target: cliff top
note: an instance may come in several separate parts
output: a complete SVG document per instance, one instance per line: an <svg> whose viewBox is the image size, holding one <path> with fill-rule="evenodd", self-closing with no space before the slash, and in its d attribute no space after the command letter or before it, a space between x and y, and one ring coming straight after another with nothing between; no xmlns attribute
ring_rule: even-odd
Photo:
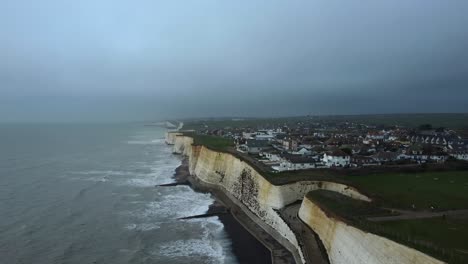
<svg viewBox="0 0 468 264"><path fill-rule="evenodd" d="M321 190L308 193L306 198L312 201L324 211L328 216L342 221L359 229L388 238L398 243L403 244L421 251L436 258L452 263L468 263L468 246L465 239L468 235L468 218L465 216L444 215L440 217L407 219L403 220L371 221L372 216L381 215L389 216L394 214L394 212L380 207L374 202L370 203L353 199L335 192Z"/></svg>

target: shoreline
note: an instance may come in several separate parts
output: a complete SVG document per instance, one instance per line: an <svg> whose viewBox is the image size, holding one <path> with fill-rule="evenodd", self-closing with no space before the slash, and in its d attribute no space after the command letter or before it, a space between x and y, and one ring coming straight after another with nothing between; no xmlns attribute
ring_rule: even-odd
<svg viewBox="0 0 468 264"><path fill-rule="evenodd" d="M211 190L202 188L192 181L188 168L188 162L187 158L184 158L181 165L176 168L173 178L176 182L172 185L189 185L195 192L211 193L214 200L205 214L210 215L216 215L224 227L225 231L232 243L232 251L239 263L254 264L268 264L273 263L271 249L265 245L249 230L233 215L232 208L228 206Z"/></svg>

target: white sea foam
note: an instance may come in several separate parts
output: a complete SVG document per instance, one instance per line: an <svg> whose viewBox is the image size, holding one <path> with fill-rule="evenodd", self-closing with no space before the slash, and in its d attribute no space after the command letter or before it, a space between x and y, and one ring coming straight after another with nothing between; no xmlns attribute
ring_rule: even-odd
<svg viewBox="0 0 468 264"><path fill-rule="evenodd" d="M146 168L150 168L150 173L144 173L134 174L125 181L125 183L132 186L141 187L146 187L173 182L172 177L174 174L177 167L181 162L177 160L168 160L166 161L159 161L152 164Z"/></svg>
<svg viewBox="0 0 468 264"><path fill-rule="evenodd" d="M196 222L200 224L203 231L198 238L172 241L161 245L157 251L153 252L153 254L174 258L179 257L192 257L197 256L207 258L208 263L224 263L225 259L224 249L220 242L219 235L223 228L222 224L217 217L211 217L209 218L189 220L192 222Z"/></svg>
<svg viewBox="0 0 468 264"><path fill-rule="evenodd" d="M71 174L82 175L99 175L116 176L123 176L131 174L131 172L122 171L106 170L90 170L86 171L76 171L70 172Z"/></svg>
<svg viewBox="0 0 468 264"><path fill-rule="evenodd" d="M209 263L224 263L224 253L222 247L217 243L211 240L197 239L191 239L187 240L178 240L167 244L160 247L158 251L152 254L158 255L162 255L168 257L190 257L199 256L208 257Z"/></svg>
<svg viewBox="0 0 468 264"><path fill-rule="evenodd" d="M172 177L174 174L175 170L180 163L180 161L176 159L161 159L148 163L144 166L140 164L140 166L131 166L130 168L138 171L97 170L77 171L69 172L75 177L70 177L70 179L78 180L106 182L111 179L118 185L128 185L138 187L148 187L173 182ZM140 171L144 168L143 172Z"/></svg>
<svg viewBox="0 0 468 264"><path fill-rule="evenodd" d="M108 177L104 176L97 176L93 177L68 177L68 179L72 180L83 181L100 182L106 182L110 179Z"/></svg>
<svg viewBox="0 0 468 264"><path fill-rule="evenodd" d="M229 243L223 232L223 225L217 217L184 220L179 223L173 221L178 218L206 213L213 200L210 194L197 193L187 186L175 186L171 187L154 189L155 201L147 202L143 196L127 201L135 208L123 213L130 219L123 228L133 232L147 232L156 231L168 225L174 228L174 232L178 232L177 229L193 228L200 231L194 232L186 239L175 236L173 240L156 246L153 254L157 259L162 256L171 258L184 257L194 257L206 263L225 263L225 248L229 248L221 243ZM166 145L163 138L149 139L147 135L135 135L124 143L134 145L149 145L152 150L148 152L152 160L137 161L127 166L125 170L94 170L71 172L74 177L83 180L105 181L112 180L112 184L140 187L151 187L155 185L172 182L172 177L181 160L171 155L172 149Z"/></svg>
<svg viewBox="0 0 468 264"><path fill-rule="evenodd" d="M126 178L131 175L135 173L131 172L125 171L103 170L91 170L87 171L79 171L69 172L72 176L66 178L73 180L85 181L100 182L107 182L111 180L115 180L115 178L121 178L125 177Z"/></svg>
<svg viewBox="0 0 468 264"><path fill-rule="evenodd" d="M130 230L149 231L159 227L164 224L174 224L173 220L177 218L202 214L206 212L213 200L209 194L197 193L187 186L170 187L172 193L166 193L165 189L158 191L158 196L161 200L148 203L142 211L133 212L133 216L137 217L140 224L132 224L125 227ZM201 232L197 232L193 233L193 238L169 241L161 245L151 253L157 258L161 256L172 258L183 257L190 257L203 259L205 263L224 263L225 259L225 250L222 243L226 243L226 239L223 235L223 225L217 217L192 219L182 222L180 228L184 228L190 225L201 229ZM162 222L154 222L156 218Z"/></svg>
<svg viewBox="0 0 468 264"><path fill-rule="evenodd" d="M157 223L142 223L138 224L132 223L134 224L128 224L125 228L129 230L142 231L148 231L161 228L159 227L161 226Z"/></svg>
<svg viewBox="0 0 468 264"><path fill-rule="evenodd" d="M163 217L167 219L172 219L196 215L205 214L212 202L210 194L196 193L191 190L189 186L177 186L172 188L171 193L164 194L160 197L162 200L150 202L146 207L139 215L144 218Z"/></svg>

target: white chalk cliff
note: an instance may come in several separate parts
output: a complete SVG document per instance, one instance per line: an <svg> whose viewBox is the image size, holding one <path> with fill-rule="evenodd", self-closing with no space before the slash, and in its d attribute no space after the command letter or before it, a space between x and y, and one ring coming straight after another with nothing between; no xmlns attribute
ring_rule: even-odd
<svg viewBox="0 0 468 264"><path fill-rule="evenodd" d="M319 189L334 191L355 199L370 201L371 199L354 188L343 184L321 181L304 181L282 185L274 185L267 180L249 164L231 154L212 150L204 146L194 146L192 138L177 132L168 132L166 136L166 142L173 145L173 152L187 156L189 160L189 167L190 173L204 183L217 186L243 204L254 214L275 230L295 247L303 263L304 261L303 254L295 235L285 222L275 210L299 200L303 200L298 216L317 233L325 246L331 263L354 263L358 264L367 263L376 263L380 264L397 263L443 263L425 254L377 235L371 234L348 225L341 221L328 217L321 209L308 199L303 198L308 192Z"/></svg>

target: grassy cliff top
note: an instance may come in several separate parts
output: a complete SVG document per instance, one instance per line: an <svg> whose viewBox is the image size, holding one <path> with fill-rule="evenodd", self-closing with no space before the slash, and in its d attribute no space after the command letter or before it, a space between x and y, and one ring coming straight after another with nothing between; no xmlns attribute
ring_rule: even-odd
<svg viewBox="0 0 468 264"><path fill-rule="evenodd" d="M349 185L372 197L380 204L387 207L406 209L429 210L432 206L435 210L468 209L468 172L466 163L460 162L453 164L448 164L444 167L436 167L444 171L436 171L431 167L410 168L388 167L374 167L354 169L318 169L291 171L286 171L278 173L273 172L268 168L248 155L237 152L234 147L232 140L216 136L200 135L193 133L184 133L184 135L192 137L195 145L203 145L210 149L231 154L247 163L260 173L271 183L277 185L293 183L299 181L328 181L341 183Z"/></svg>
<svg viewBox="0 0 468 264"><path fill-rule="evenodd" d="M184 133L184 135L193 137L195 145L203 145L210 149L231 154L248 163L274 185L278 185L290 183L302 180L319 180L343 183L353 186L374 198L374 202L370 203L352 199L346 196L333 192L323 190L311 192L306 196L317 203L324 211L349 223L360 229L386 237L400 243L405 244L440 259L454 263L468 263L468 248L465 242L468 230L468 219L456 219L451 217L392 221L384 222L371 222L366 219L371 216L391 215L391 211L381 208L385 207L409 209L413 207L417 210L426 210L433 206L437 210L460 209L468 209L468 170L459 171L451 169L443 171L431 171L431 168L422 168L412 171L392 170L388 168L371 168L363 170L337 170L327 169L296 171L277 173L272 173L247 156L235 151L232 140L221 137ZM467 167L463 164L462 168Z"/></svg>
<svg viewBox="0 0 468 264"><path fill-rule="evenodd" d="M401 220L397 220L378 222L373 222L367 219L369 216L377 216L391 215L390 211L383 209L375 203L370 203L353 199L338 193L328 191L321 190L308 193L307 198L311 200L330 216L341 220L362 230L388 238L398 243L403 244L421 251L436 258L456 264L468 263L468 244L466 244L466 238L468 235L468 217L463 217L447 216L421 219Z"/></svg>
<svg viewBox="0 0 468 264"><path fill-rule="evenodd" d="M347 180L360 189L368 193L386 207L403 208L407 209L411 208L427 210L432 207L436 210L468 209L468 171L445 171L437 172L429 171L425 172L407 173L401 172L361 175L347 176Z"/></svg>
<svg viewBox="0 0 468 264"><path fill-rule="evenodd" d="M344 219L354 219L355 217L360 218L374 216L392 215L390 211L383 209L379 207L374 203L353 199L349 197L336 192L325 190L318 190L310 192L306 195L307 198L317 203L328 212L333 214Z"/></svg>

